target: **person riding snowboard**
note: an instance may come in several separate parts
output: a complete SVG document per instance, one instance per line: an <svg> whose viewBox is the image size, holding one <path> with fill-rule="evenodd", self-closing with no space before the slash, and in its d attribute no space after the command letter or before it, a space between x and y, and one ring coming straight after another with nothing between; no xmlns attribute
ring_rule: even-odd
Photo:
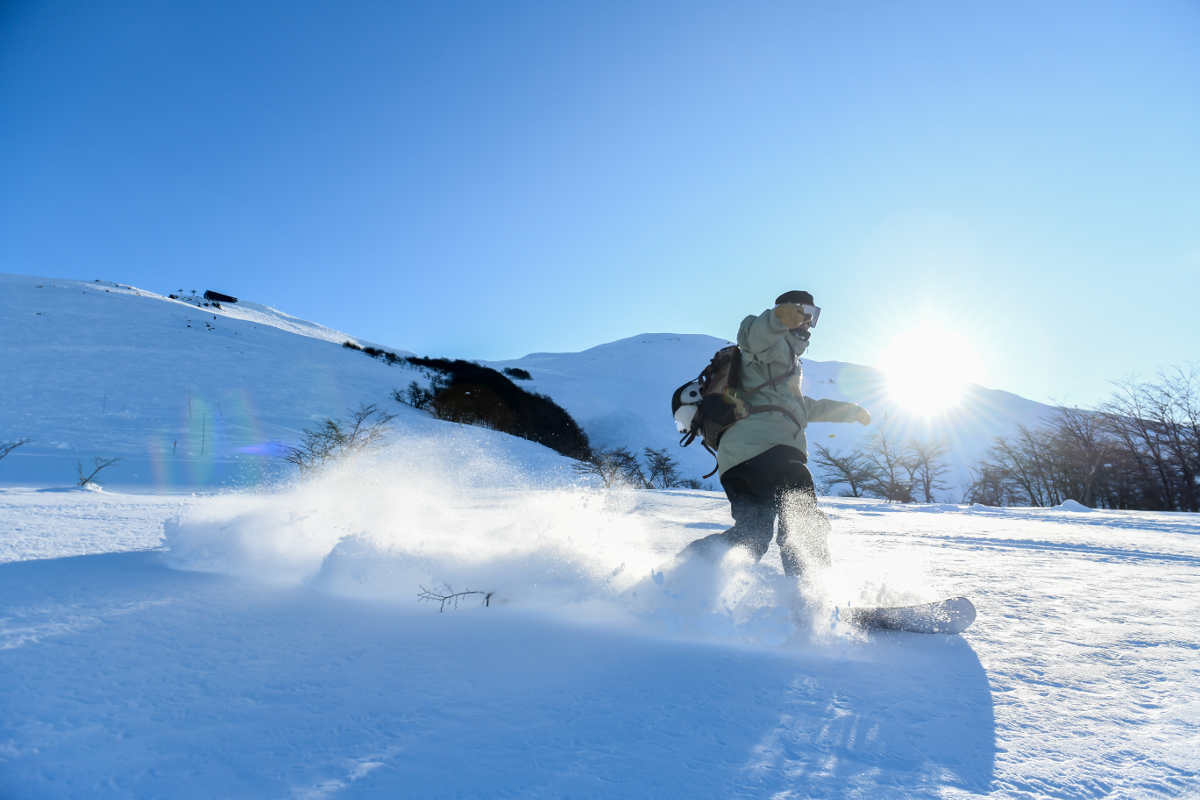
<svg viewBox="0 0 1200 800"><path fill-rule="evenodd" d="M870 413L857 404L826 399L816 400L802 395L799 358L806 348L821 311L808 291L788 291L777 299L774 307L742 321L738 334L743 400L757 411L734 422L721 436L717 451L717 465L722 485L728 497L735 525L728 530L693 541L679 555L718 558L733 546L745 547L758 562L770 546L776 517L779 522L777 537L785 574L800 577L807 562L828 565L828 518L818 508L812 475L807 466L807 446L804 431L809 422L870 422Z"/></svg>

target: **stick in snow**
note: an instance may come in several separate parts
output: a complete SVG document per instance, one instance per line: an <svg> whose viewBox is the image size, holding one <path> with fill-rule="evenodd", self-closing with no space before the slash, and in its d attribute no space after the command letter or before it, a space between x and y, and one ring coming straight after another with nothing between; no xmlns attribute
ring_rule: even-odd
<svg viewBox="0 0 1200 800"><path fill-rule="evenodd" d="M475 595L482 596L484 607L490 607L490 601L494 593L490 591L468 590L456 593L447 583L440 592L422 586L417 598L422 601L439 603L439 613L443 612L447 606L457 609L461 600L466 597Z"/></svg>

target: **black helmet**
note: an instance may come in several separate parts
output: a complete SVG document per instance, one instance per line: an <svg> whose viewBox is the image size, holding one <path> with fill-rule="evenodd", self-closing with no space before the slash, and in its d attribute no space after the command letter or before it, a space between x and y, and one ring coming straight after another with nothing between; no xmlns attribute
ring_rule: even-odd
<svg viewBox="0 0 1200 800"><path fill-rule="evenodd" d="M792 290L780 295L775 301L775 305L786 303L801 305L816 305L811 292L800 290Z"/></svg>

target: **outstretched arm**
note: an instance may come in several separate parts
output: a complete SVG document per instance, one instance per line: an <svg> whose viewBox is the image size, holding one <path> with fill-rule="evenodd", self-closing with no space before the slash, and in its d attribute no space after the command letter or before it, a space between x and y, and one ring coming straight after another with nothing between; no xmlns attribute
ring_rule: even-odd
<svg viewBox="0 0 1200 800"><path fill-rule="evenodd" d="M864 408L856 404L828 399L813 399L805 396L801 398L805 408L807 420L811 422L858 422L864 425L868 425L871 418L869 412Z"/></svg>

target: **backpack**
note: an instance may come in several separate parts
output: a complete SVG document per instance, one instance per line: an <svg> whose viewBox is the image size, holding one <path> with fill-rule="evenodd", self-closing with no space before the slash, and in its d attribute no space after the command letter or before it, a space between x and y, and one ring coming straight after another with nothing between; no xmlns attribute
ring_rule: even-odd
<svg viewBox="0 0 1200 800"><path fill-rule="evenodd" d="M730 345L717 351L699 376L677 388L672 397L672 411L678 431L682 434L680 445L686 447L699 437L705 449L715 456L722 436L736 422L754 413L777 411L789 417L800 429L804 427L789 410L777 405L751 405L746 398L766 386L778 384L796 373L798 366L794 363L789 371L758 386L748 388L743 386L741 354L737 345ZM715 468L703 478L717 473Z"/></svg>

